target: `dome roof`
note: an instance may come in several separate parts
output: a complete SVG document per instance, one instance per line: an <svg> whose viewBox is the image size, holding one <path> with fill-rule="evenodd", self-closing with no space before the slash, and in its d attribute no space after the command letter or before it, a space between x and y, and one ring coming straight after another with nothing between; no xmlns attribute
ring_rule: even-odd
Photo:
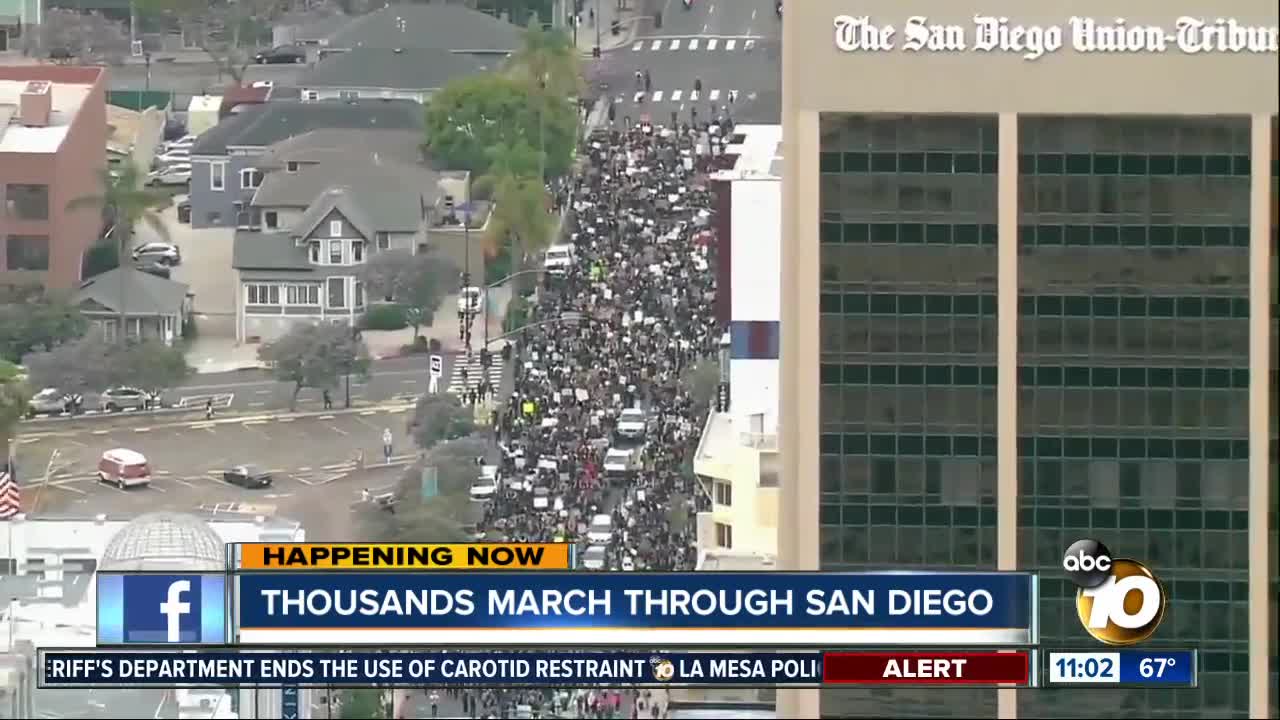
<svg viewBox="0 0 1280 720"><path fill-rule="evenodd" d="M202 519L185 513L157 512L141 515L117 532L107 544L99 565L100 570L120 571L165 569L194 571L201 570L221 570L227 565L223 539Z"/></svg>

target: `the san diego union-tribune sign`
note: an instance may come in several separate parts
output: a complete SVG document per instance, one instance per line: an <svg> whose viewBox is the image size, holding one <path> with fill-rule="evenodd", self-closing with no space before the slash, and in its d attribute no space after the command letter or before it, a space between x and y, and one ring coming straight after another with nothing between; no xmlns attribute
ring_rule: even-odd
<svg viewBox="0 0 1280 720"><path fill-rule="evenodd" d="M835 47L845 52L985 52L1017 54L1027 60L1035 60L1066 48L1082 53L1124 53L1137 54L1175 52L1191 55L1212 54L1254 54L1277 53L1279 32L1276 26L1250 25L1228 18L1179 17L1167 26L1131 23L1122 18L1106 20L1074 16L1059 24L1020 24L1006 17L975 15L970 25L933 23L927 16L909 16L899 25L875 22L868 16L839 15L834 20Z"/></svg>

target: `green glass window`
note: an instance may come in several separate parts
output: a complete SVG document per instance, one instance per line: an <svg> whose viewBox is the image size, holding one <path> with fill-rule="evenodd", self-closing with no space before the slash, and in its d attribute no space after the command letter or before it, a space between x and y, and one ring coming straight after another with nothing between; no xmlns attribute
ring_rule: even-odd
<svg viewBox="0 0 1280 720"><path fill-rule="evenodd" d="M902 173L923 173L925 170L925 153L903 153L899 155L898 164L898 171Z"/></svg>
<svg viewBox="0 0 1280 720"><path fill-rule="evenodd" d="M980 371L978 366L968 365L959 365L954 368L954 384L958 386L977 386L980 382Z"/></svg>
<svg viewBox="0 0 1280 720"><path fill-rule="evenodd" d="M872 434L870 437L870 444L869 449L871 455L896 455L898 451L897 446L897 440L898 436L893 434Z"/></svg>
<svg viewBox="0 0 1280 720"><path fill-rule="evenodd" d="M880 386L891 386L897 383L897 370L896 366L890 365L874 365L869 367L869 380L870 384Z"/></svg>
<svg viewBox="0 0 1280 720"><path fill-rule="evenodd" d="M932 174L951 174L953 171L952 155L949 153L931 152L926 154L926 172Z"/></svg>
<svg viewBox="0 0 1280 720"><path fill-rule="evenodd" d="M925 237L924 225L919 223L907 223L899 226L898 233L898 242L901 244L923 244Z"/></svg>
<svg viewBox="0 0 1280 720"><path fill-rule="evenodd" d="M900 296L898 304L898 313L901 315L920 315L924 313L924 295L909 294Z"/></svg>
<svg viewBox="0 0 1280 720"><path fill-rule="evenodd" d="M1037 233L1038 244L1042 246L1057 246L1063 244L1063 226L1059 225L1039 225Z"/></svg>
<svg viewBox="0 0 1280 720"><path fill-rule="evenodd" d="M978 153L956 153L954 160L954 172L958 174L978 174L981 170L981 162Z"/></svg>
<svg viewBox="0 0 1280 720"><path fill-rule="evenodd" d="M980 238L980 231L978 225L966 224L955 225L954 232L954 242L958 245L978 245Z"/></svg>
<svg viewBox="0 0 1280 720"><path fill-rule="evenodd" d="M843 452L847 455L866 455L868 450L868 435L861 433L851 433L843 436Z"/></svg>
<svg viewBox="0 0 1280 720"><path fill-rule="evenodd" d="M1036 235L1037 227L1034 225L1020 225L1018 229L1019 244L1025 246L1032 246L1036 245Z"/></svg>
<svg viewBox="0 0 1280 720"><path fill-rule="evenodd" d="M1120 172L1120 156L1116 154L1095 154L1093 157L1093 174L1098 175L1118 175Z"/></svg>
<svg viewBox="0 0 1280 720"><path fill-rule="evenodd" d="M890 294L873 294L870 299L870 312L873 314L892 314L896 313L897 305L897 296Z"/></svg>
<svg viewBox="0 0 1280 720"><path fill-rule="evenodd" d="M1067 246L1087 246L1091 244L1091 238L1092 234L1091 227L1087 225L1067 225L1065 229L1064 241Z"/></svg>
<svg viewBox="0 0 1280 720"><path fill-rule="evenodd" d="M1032 154L1020 154L1018 158L1019 173L1023 175L1032 175L1036 174L1036 156Z"/></svg>
<svg viewBox="0 0 1280 720"><path fill-rule="evenodd" d="M1174 175L1176 172L1176 157L1173 155L1158 154L1149 156L1149 173L1154 176Z"/></svg>
<svg viewBox="0 0 1280 720"><path fill-rule="evenodd" d="M1175 306L1174 299L1170 297L1151 297L1148 302L1148 313L1150 317L1157 318L1171 318L1175 317Z"/></svg>
<svg viewBox="0 0 1280 720"><path fill-rule="evenodd" d="M1065 169L1065 159L1062 154L1050 153L1046 153L1038 156L1037 161L1037 173L1041 175L1060 175L1064 173Z"/></svg>
<svg viewBox="0 0 1280 720"><path fill-rule="evenodd" d="M918 365L904 365L899 367L898 372L899 385L921 385L925 384L925 370L924 366Z"/></svg>
<svg viewBox="0 0 1280 720"><path fill-rule="evenodd" d="M844 172L849 173L865 173L869 171L870 167L870 157L868 152L847 152L843 154Z"/></svg>
<svg viewBox="0 0 1280 720"><path fill-rule="evenodd" d="M1169 388L1173 387L1174 379L1174 373L1172 368L1164 367L1154 367L1148 369L1147 378L1148 386L1154 388Z"/></svg>
<svg viewBox="0 0 1280 720"><path fill-rule="evenodd" d="M1092 311L1095 316L1100 317L1117 317L1119 314L1119 303L1118 298L1111 296L1092 296Z"/></svg>
<svg viewBox="0 0 1280 720"><path fill-rule="evenodd" d="M929 455L950 455L952 452L952 437L944 435L928 435L925 440L925 452Z"/></svg>
<svg viewBox="0 0 1280 720"><path fill-rule="evenodd" d="M1192 296L1184 296L1176 298L1176 314L1179 319L1195 319L1202 318L1204 313L1203 298Z"/></svg>
<svg viewBox="0 0 1280 720"><path fill-rule="evenodd" d="M1228 155L1209 155L1204 158L1204 174L1210 176L1228 176L1232 174L1232 158Z"/></svg>
<svg viewBox="0 0 1280 720"><path fill-rule="evenodd" d="M1119 244L1119 228L1115 226L1105 225L1101 225L1093 227L1093 244L1097 246L1115 246Z"/></svg>
<svg viewBox="0 0 1280 720"><path fill-rule="evenodd" d="M1224 368L1205 368L1203 380L1204 387L1212 389L1227 389L1232 387L1232 383L1231 370Z"/></svg>
<svg viewBox="0 0 1280 720"><path fill-rule="evenodd" d="M822 222L820 225L820 242L824 244L837 244L842 242L842 227L840 223L828 222Z"/></svg>
<svg viewBox="0 0 1280 720"><path fill-rule="evenodd" d="M1117 368L1109 367L1096 367L1091 369L1091 383L1093 387L1102 388L1113 388L1118 386L1119 382L1119 374Z"/></svg>
<svg viewBox="0 0 1280 720"><path fill-rule="evenodd" d="M871 225L871 242L874 244L893 244L897 242L897 225L893 223L876 223Z"/></svg>
<svg viewBox="0 0 1280 720"><path fill-rule="evenodd" d="M1062 296L1045 295L1037 297L1037 315L1053 317L1062 315Z"/></svg>
<svg viewBox="0 0 1280 720"><path fill-rule="evenodd" d="M1089 296L1069 296L1064 299L1064 314L1069 317L1088 317L1091 313L1091 302L1092 298Z"/></svg>
<svg viewBox="0 0 1280 720"><path fill-rule="evenodd" d="M993 247L997 245L998 241L998 226L994 224L984 224L980 226L980 244L984 246Z"/></svg>
<svg viewBox="0 0 1280 720"><path fill-rule="evenodd" d="M1251 159L1250 155L1245 154L1232 156L1232 173L1236 176L1247 176L1251 175Z"/></svg>
<svg viewBox="0 0 1280 720"><path fill-rule="evenodd" d="M840 384L842 380L842 375L840 366L835 364L823 363L820 366L820 383L824 385L831 385Z"/></svg>
<svg viewBox="0 0 1280 720"><path fill-rule="evenodd" d="M1068 387L1089 387L1091 384L1091 372L1089 367L1071 366L1064 368L1064 384Z"/></svg>
<svg viewBox="0 0 1280 720"><path fill-rule="evenodd" d="M1234 226L1232 229L1232 245L1236 247L1248 247L1250 243L1250 228L1246 225Z"/></svg>
<svg viewBox="0 0 1280 720"><path fill-rule="evenodd" d="M1127 225L1122 227L1120 233L1121 245L1128 247L1141 247L1146 245L1147 237L1147 226L1141 225Z"/></svg>
<svg viewBox="0 0 1280 720"><path fill-rule="evenodd" d="M1204 229L1205 245L1211 247L1229 247L1232 243L1232 234L1230 226L1209 226Z"/></svg>
<svg viewBox="0 0 1280 720"><path fill-rule="evenodd" d="M892 173L897 171L897 164L898 154L891 152L876 152L871 154L871 171L877 173Z"/></svg>
<svg viewBox="0 0 1280 720"><path fill-rule="evenodd" d="M951 314L952 310L952 297L948 295L925 295L925 313L931 315L942 315Z"/></svg>
<svg viewBox="0 0 1280 720"><path fill-rule="evenodd" d="M1169 225L1154 225L1149 227L1148 235L1150 243L1153 247L1170 247L1175 245L1176 239L1176 232L1174 227Z"/></svg>
<svg viewBox="0 0 1280 720"><path fill-rule="evenodd" d="M1120 313L1121 317L1139 318L1147 316L1147 298L1138 296L1125 296L1120 299Z"/></svg>
<svg viewBox="0 0 1280 720"><path fill-rule="evenodd" d="M1091 454L1097 458L1114 458L1118 456L1118 441L1114 438L1091 438Z"/></svg>
<svg viewBox="0 0 1280 720"><path fill-rule="evenodd" d="M975 295L956 295L953 300L954 308L954 313L958 315L972 316L980 314L980 303L979 296Z"/></svg>
<svg viewBox="0 0 1280 720"><path fill-rule="evenodd" d="M993 152L981 153L981 173L985 175L994 175L998 174L998 154Z"/></svg>
<svg viewBox="0 0 1280 720"><path fill-rule="evenodd" d="M952 226L945 224L928 224L926 227L926 242L929 244L951 244Z"/></svg>
<svg viewBox="0 0 1280 720"><path fill-rule="evenodd" d="M844 383L848 385L867 385L869 382L869 368L865 365L846 365L843 372Z"/></svg>
<svg viewBox="0 0 1280 720"><path fill-rule="evenodd" d="M1186 247L1199 247L1204 245L1204 228L1199 226L1181 226L1177 228L1177 242L1179 246Z"/></svg>
<svg viewBox="0 0 1280 720"><path fill-rule="evenodd" d="M1065 380L1065 375L1064 368L1056 366L1043 366L1038 369L1037 374L1037 378L1040 385L1048 387L1059 387L1063 385Z"/></svg>
<svg viewBox="0 0 1280 720"><path fill-rule="evenodd" d="M820 313L841 313L841 300L839 294L827 293L820 294Z"/></svg>
<svg viewBox="0 0 1280 720"><path fill-rule="evenodd" d="M1175 372L1175 383L1177 388L1188 388L1196 389L1204 387L1204 368L1185 368L1177 368Z"/></svg>
<svg viewBox="0 0 1280 720"><path fill-rule="evenodd" d="M1092 157L1087 154L1066 154L1065 167L1066 173L1072 175L1088 175L1092 174Z"/></svg>
<svg viewBox="0 0 1280 720"><path fill-rule="evenodd" d="M924 377L925 384L935 386L949 385L952 383L953 369L951 365L930 365L925 368Z"/></svg>
<svg viewBox="0 0 1280 720"><path fill-rule="evenodd" d="M824 152L820 154L820 173L838 173L842 172L841 154L837 152Z"/></svg>
<svg viewBox="0 0 1280 720"><path fill-rule="evenodd" d="M1146 155L1134 154L1125 154L1121 156L1121 175L1140 176L1148 174L1148 159Z"/></svg>
<svg viewBox="0 0 1280 720"><path fill-rule="evenodd" d="M1178 175L1204 175L1204 157L1197 155L1179 155L1177 158L1176 170Z"/></svg>
<svg viewBox="0 0 1280 720"><path fill-rule="evenodd" d="M1138 388L1146 387L1146 368L1136 367L1122 367L1119 372L1119 379L1121 387Z"/></svg>
<svg viewBox="0 0 1280 720"><path fill-rule="evenodd" d="M866 223L847 223L844 229L844 242L856 244L865 244L869 242L870 238L870 225Z"/></svg>

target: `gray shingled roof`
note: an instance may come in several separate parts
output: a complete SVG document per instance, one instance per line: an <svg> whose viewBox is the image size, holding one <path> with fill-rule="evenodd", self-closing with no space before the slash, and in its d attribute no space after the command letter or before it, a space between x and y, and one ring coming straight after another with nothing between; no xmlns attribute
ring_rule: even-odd
<svg viewBox="0 0 1280 720"><path fill-rule="evenodd" d="M497 66L502 61L496 57L486 61L474 56L436 48L418 48L394 49L362 47L331 55L318 63L296 82L304 89L329 88L369 88L422 91L439 89L455 78L481 73Z"/></svg>
<svg viewBox="0 0 1280 720"><path fill-rule="evenodd" d="M360 205L387 209L384 203L374 203L373 198L384 195L395 199L395 204L407 204L414 209L414 217L404 222L388 221L389 226L375 228L380 231L413 230L416 226L417 210L421 201L431 204L439 193L438 184L442 175L422 166L411 165L353 152L301 170L293 174L277 171L270 172L254 197L252 205L259 207L308 207L320 195L331 188L342 187L354 189L361 200Z"/></svg>
<svg viewBox="0 0 1280 720"><path fill-rule="evenodd" d="M319 128L381 128L399 130L421 130L424 116L422 105L410 100L379 100L300 102L291 101L271 102L249 107L202 134L192 149L192 156L225 154L228 146L263 147Z"/></svg>
<svg viewBox="0 0 1280 720"><path fill-rule="evenodd" d="M521 28L502 20L459 4L434 2L429 4L391 5L355 19L329 38L329 46L337 48L371 47L376 48L433 48L462 52L507 54L515 51L521 43Z"/></svg>
<svg viewBox="0 0 1280 720"><path fill-rule="evenodd" d="M120 312L122 304L130 316L167 315L181 313L188 290L188 285L129 268L116 268L83 281L72 302L77 305L91 301L114 312ZM128 285L125 289L126 276Z"/></svg>
<svg viewBox="0 0 1280 720"><path fill-rule="evenodd" d="M297 246L293 237L288 232L268 233L238 231L234 239L232 265L236 270L311 270L306 248Z"/></svg>
<svg viewBox="0 0 1280 720"><path fill-rule="evenodd" d="M284 168L287 162L310 164L351 157L353 153L367 157L375 154L410 162L420 157L424 136L419 130L351 129L321 128L278 142L270 146L264 156L256 161L257 166L264 170Z"/></svg>

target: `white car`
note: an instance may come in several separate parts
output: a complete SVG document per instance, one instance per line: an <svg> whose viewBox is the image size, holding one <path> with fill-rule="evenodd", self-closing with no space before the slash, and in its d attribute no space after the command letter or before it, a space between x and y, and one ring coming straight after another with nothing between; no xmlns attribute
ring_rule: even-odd
<svg viewBox="0 0 1280 720"><path fill-rule="evenodd" d="M155 160L160 166L171 165L181 163L190 163L190 148L175 148L156 156Z"/></svg>
<svg viewBox="0 0 1280 720"><path fill-rule="evenodd" d="M643 411L638 408L629 408L622 411L619 417L617 425L617 432L622 437L630 439L638 439L644 437L647 426L647 420Z"/></svg>
<svg viewBox="0 0 1280 720"><path fill-rule="evenodd" d="M631 572L635 570L635 565L633 557L628 554L624 554L621 561L621 570L625 572Z"/></svg>
<svg viewBox="0 0 1280 720"><path fill-rule="evenodd" d="M568 272L575 258L575 246L571 244L557 244L549 246L544 255L544 271L555 274L562 274Z"/></svg>
<svg viewBox="0 0 1280 720"><path fill-rule="evenodd" d="M596 514L592 519L586 536L589 541L594 544L603 544L607 543L612 539L613 533L613 528L612 517L608 514Z"/></svg>
<svg viewBox="0 0 1280 720"><path fill-rule="evenodd" d="M162 185L166 186L185 185L190 182L192 169L188 161L165 166L149 173L147 182L151 185Z"/></svg>
<svg viewBox="0 0 1280 720"><path fill-rule="evenodd" d="M544 510L549 508L550 504L550 494L548 488L544 487L535 487L533 493L533 508L539 510Z"/></svg>
<svg viewBox="0 0 1280 720"><path fill-rule="evenodd" d="M606 548L601 545L592 545L583 552L581 560L581 565L584 569L597 571L605 569L605 564Z"/></svg>
<svg viewBox="0 0 1280 720"><path fill-rule="evenodd" d="M632 456L632 452L628 450L617 448L610 448L606 452L603 464L604 471L608 474L625 474L631 470Z"/></svg>
<svg viewBox="0 0 1280 720"><path fill-rule="evenodd" d="M474 286L470 286L461 289L457 301L457 310L459 314L467 314L474 315L480 312L482 303L482 297L483 291L479 288Z"/></svg>
<svg viewBox="0 0 1280 720"><path fill-rule="evenodd" d="M163 143L163 151L166 153L176 150L184 150L189 154L190 150L194 145L198 137L193 134L187 134L177 139Z"/></svg>
<svg viewBox="0 0 1280 720"><path fill-rule="evenodd" d="M151 242L136 246L132 252L132 260L137 261L147 260L170 265L177 265L181 263L181 254L178 246L170 243L160 242Z"/></svg>
<svg viewBox="0 0 1280 720"><path fill-rule="evenodd" d="M497 493L498 487L498 481L496 477L487 477L482 475L472 482L469 492L470 497L473 501L482 502L489 500Z"/></svg>

